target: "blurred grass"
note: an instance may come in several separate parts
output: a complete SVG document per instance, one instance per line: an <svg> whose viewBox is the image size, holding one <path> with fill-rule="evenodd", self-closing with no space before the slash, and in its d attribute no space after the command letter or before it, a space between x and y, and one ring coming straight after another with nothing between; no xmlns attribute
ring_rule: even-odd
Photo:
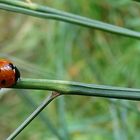
<svg viewBox="0 0 140 140"><path fill-rule="evenodd" d="M140 64L139 62L140 48L139 40L132 39L105 33L104 32L92 30L64 23L53 21L46 21L35 18L8 12L1 11L0 16L0 33L0 57L5 57L10 59L20 68L23 77L39 78L60 79L70 80L100 84L104 84L139 88L140 82L139 78ZM137 140L140 136L139 132L140 128L139 113L124 107L120 107L120 101L114 100L118 103L107 102L107 99L90 98L92 97L67 96L57 102L54 102L48 106L43 113L46 114L58 130L61 135L65 137L69 135L72 140L89 140L93 139L97 140L108 139L106 140L113 139L117 140L121 137L124 139L132 139ZM138 20L140 15L140 5L136 3L127 0L121 1L122 0L114 1L110 0L100 1L85 0L69 1L63 0L59 1L43 0L39 4L44 4L49 6L100 20L117 25L140 31L140 20ZM19 91L13 90L3 91L2 89L3 94L0 94L0 139L4 139L33 111L23 100L18 94ZM38 117L17 139L23 140L26 139L33 139L35 140L40 139L44 140L49 139L58 139L55 135L41 123ZM42 101L46 94L41 94L48 91L29 91L25 90L30 96L30 98L38 104ZM122 104L133 106L140 111L140 102L122 101ZM65 119L65 124L62 125L61 121L61 117ZM63 113L58 114L60 108L62 108Z"/></svg>

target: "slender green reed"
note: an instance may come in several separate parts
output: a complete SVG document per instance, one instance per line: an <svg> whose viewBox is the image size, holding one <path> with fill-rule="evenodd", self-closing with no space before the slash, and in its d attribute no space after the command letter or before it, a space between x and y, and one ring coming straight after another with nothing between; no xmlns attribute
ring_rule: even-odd
<svg viewBox="0 0 140 140"><path fill-rule="evenodd" d="M7 0L0 0L0 9L2 9L18 13L20 13L37 17L42 18L48 19L52 19L61 21L71 23L73 24L97 29L112 33L116 34L120 34L120 35L132 37L140 39L140 33L129 29L113 25L109 24L99 21L84 17L73 14L68 13L63 11L57 10L46 6L42 6L37 4L32 3L28 3L20 1L14 0L15 1Z"/></svg>
<svg viewBox="0 0 140 140"><path fill-rule="evenodd" d="M50 90L59 92L60 94L67 95L75 95L92 96L103 97L114 98L123 99L136 100L140 100L140 89L125 88L119 87L107 86L103 85L89 84L75 82L65 81L55 80L39 79L35 79L21 78L21 80L12 88L26 89L43 90Z"/></svg>
<svg viewBox="0 0 140 140"><path fill-rule="evenodd" d="M12 140L18 136L23 130L23 129L29 125L31 123L34 118L35 120L36 115L37 117L41 111L55 98L59 96L59 93L53 93L46 98L45 99L34 112L30 115L29 116L13 133L9 134L11 135L5 140Z"/></svg>

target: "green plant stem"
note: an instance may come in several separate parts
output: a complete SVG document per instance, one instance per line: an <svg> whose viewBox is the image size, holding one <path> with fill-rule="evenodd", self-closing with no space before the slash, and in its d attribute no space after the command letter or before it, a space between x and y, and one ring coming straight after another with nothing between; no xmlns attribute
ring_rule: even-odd
<svg viewBox="0 0 140 140"><path fill-rule="evenodd" d="M65 81L56 80L38 79L31 79L21 78L21 80L16 84L18 85L13 86L13 88L24 89L32 89L37 90L35 89L42 90L47 90L56 91L64 95L75 95L92 96L104 97L113 98L123 99L136 100L140 100L140 89L124 88L120 87L104 86L105 85L88 84L75 82Z"/></svg>
<svg viewBox="0 0 140 140"><path fill-rule="evenodd" d="M53 19L62 21L70 23L87 27L92 28L93 28L105 31L117 34L122 34L120 35L127 36L136 38L140 38L140 33L135 31L134 31L124 28L109 24L99 21L95 20L80 16L72 14L58 10L46 6L42 6L37 4L31 3L31 4L20 1L14 0L15 1L7 0L0 0L0 9L8 10L11 11L24 14L33 16L41 18L49 19Z"/></svg>
<svg viewBox="0 0 140 140"><path fill-rule="evenodd" d="M60 134L59 130L55 127L51 120L45 113L41 112L38 117L39 117L39 118L47 129L49 128L50 132L52 132L52 134L56 136L56 139L61 140L65 140ZM18 94L21 98L23 100L26 102L26 105L34 109L37 108L37 105L35 101L33 101L33 100L29 95L27 91L27 93L24 91L19 90Z"/></svg>
<svg viewBox="0 0 140 140"><path fill-rule="evenodd" d="M28 118L14 131L6 140L12 140L19 134L20 134L21 131L27 126L28 126L29 123L43 110L52 100L60 95L59 93L53 93L47 97L41 104Z"/></svg>

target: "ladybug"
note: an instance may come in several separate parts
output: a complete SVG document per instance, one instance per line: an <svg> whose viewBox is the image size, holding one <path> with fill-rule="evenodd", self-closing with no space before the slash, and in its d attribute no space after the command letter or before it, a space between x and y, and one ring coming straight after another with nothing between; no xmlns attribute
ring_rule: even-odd
<svg viewBox="0 0 140 140"><path fill-rule="evenodd" d="M4 59L0 59L0 88L10 87L16 84L18 80L20 77L20 73L16 66L15 66L8 60Z"/></svg>

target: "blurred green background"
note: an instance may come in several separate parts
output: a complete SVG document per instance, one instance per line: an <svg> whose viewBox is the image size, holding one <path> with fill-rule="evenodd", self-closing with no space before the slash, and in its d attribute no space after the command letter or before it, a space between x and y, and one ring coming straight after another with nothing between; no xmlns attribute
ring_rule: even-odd
<svg viewBox="0 0 140 140"><path fill-rule="evenodd" d="M22 77L36 78L59 79L90 83L140 88L140 81L139 77L140 71L140 62L139 58L140 54L140 41L126 37L115 35L92 29L81 27L79 26L52 20L45 20L15 13L0 10L0 57L9 59L17 65L21 72ZM139 140L140 136L140 103L135 101L119 100L92 97L70 96L63 96L52 102L43 112L40 117L38 117L16 138L20 140L113 140ZM38 3L69 12L99 20L138 31L140 31L140 4L127 0L120 0L116 1L112 0L97 1L89 0L88 1L82 0L71 1L67 0L40 0ZM0 92L0 140L3 140L20 125L23 121L42 101L48 95L49 91L21 90L6 90L2 89Z"/></svg>

